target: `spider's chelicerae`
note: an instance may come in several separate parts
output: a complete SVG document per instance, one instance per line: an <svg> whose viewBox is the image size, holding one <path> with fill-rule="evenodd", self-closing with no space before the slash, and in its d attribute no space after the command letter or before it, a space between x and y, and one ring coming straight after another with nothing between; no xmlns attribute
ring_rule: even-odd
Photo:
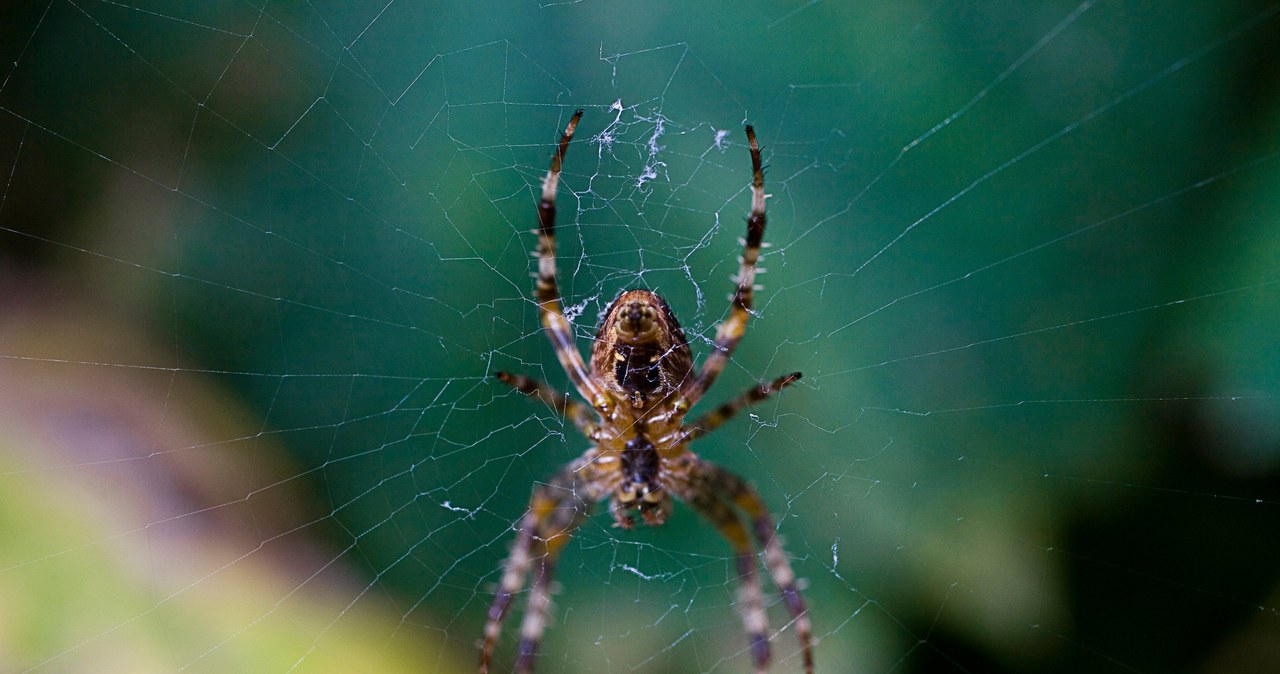
<svg viewBox="0 0 1280 674"><path fill-rule="evenodd" d="M695 455L687 446L712 431L746 407L767 398L801 377L796 372L756 386L687 425L683 417L717 379L744 333L752 303L754 279L766 223L761 154L751 125L745 128L753 167L752 206L730 314L717 328L714 349L696 372L685 334L665 301L653 292L633 289L620 295L608 309L594 339L589 368L576 347L572 327L562 311L556 276L555 202L562 161L582 112L578 110L568 123L543 183L539 209L536 292L542 323L564 370L588 407L529 377L497 372L498 379L558 410L594 445L544 483L536 484L487 616L479 672L487 674L502 625L531 568L535 569L516 656L515 672L530 673L549 610L551 581L558 557L576 527L585 520L594 504L607 498L616 526L631 529L636 513L645 525L661 525L672 512L672 496L685 502L713 524L734 549L739 585L739 605L756 673L765 672L769 659L769 635L752 537L763 550L764 563L793 621L806 673L813 674L811 625L795 579L767 508L753 487L736 475Z"/></svg>

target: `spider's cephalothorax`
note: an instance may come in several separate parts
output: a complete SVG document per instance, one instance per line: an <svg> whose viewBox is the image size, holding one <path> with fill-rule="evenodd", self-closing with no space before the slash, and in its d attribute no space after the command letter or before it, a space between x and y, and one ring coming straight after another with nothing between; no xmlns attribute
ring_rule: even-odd
<svg viewBox="0 0 1280 674"><path fill-rule="evenodd" d="M638 511L644 523L653 526L664 524L672 509L672 498L663 488L660 475L662 459L654 445L641 433L626 442L620 457L621 482L610 499L610 510L617 526L628 530L635 526L630 512Z"/></svg>
<svg viewBox="0 0 1280 674"><path fill-rule="evenodd" d="M539 207L537 295L542 324L570 381L588 405L569 398L532 378L500 372L497 377L521 392L541 400L571 421L593 446L534 490L487 616L479 672L487 674L502 625L532 566L535 570L517 648L515 671L529 674L547 618L554 567L571 533L586 519L595 503L608 499L616 526L630 529L636 513L645 524L660 525L671 515L673 497L686 503L716 527L734 550L739 578L739 606L756 674L764 673L770 658L768 624L757 574L757 549L793 621L805 673L813 674L811 625L799 588L769 512L755 489L738 476L695 455L687 445L723 424L743 408L762 401L801 377L796 372L759 384L686 425L683 417L714 383L743 334L749 316L766 219L761 156L752 127L746 127L753 172L751 212L729 316L717 326L714 348L696 371L686 338L668 304L652 291L632 290L621 294L606 311L597 332L588 368L575 344L573 329L562 311L556 278L555 249L555 197L564 155L583 111L578 110L569 121L543 183Z"/></svg>

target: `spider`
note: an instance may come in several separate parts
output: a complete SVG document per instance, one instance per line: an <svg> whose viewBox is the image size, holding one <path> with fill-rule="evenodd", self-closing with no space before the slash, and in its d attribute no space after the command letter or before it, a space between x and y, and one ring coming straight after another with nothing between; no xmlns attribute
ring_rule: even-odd
<svg viewBox="0 0 1280 674"><path fill-rule="evenodd" d="M752 126L745 126L753 169L752 206L729 317L717 326L714 349L695 373L687 337L664 299L644 289L622 292L608 308L595 336L588 366L577 349L572 328L562 309L557 283L555 236L556 193L564 156L583 111L578 109L568 123L542 184L537 249L536 295L542 324L570 381L589 407L527 376L498 372L495 377L519 391L546 404L571 421L594 445L547 481L536 485L487 615L479 671L486 674L515 595L523 589L531 566L534 570L516 655L515 672L530 674L549 611L551 582L558 558L575 529L588 517L593 505L607 498L615 526L631 530L639 520L649 526L661 525L671 514L675 496L712 523L733 548L739 582L739 606L756 674L765 673L770 657L768 622L763 603L752 536L763 550L764 563L795 625L806 674L813 673L811 625L797 583L766 506L754 488L738 476L695 455L687 445L722 425L745 407L763 401L800 378L797 372L755 386L687 425L682 420L719 376L744 333L752 303L755 273L766 222L761 155ZM734 510L744 512L750 526Z"/></svg>

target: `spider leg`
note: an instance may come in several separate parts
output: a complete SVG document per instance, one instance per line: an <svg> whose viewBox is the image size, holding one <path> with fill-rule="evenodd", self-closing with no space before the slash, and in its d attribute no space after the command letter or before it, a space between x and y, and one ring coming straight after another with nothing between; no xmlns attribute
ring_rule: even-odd
<svg viewBox="0 0 1280 674"><path fill-rule="evenodd" d="M543 326L562 366L579 394L600 412L605 413L610 405L610 398L591 380L583 359L577 348L572 327L563 312L557 281L555 231L556 193L564 156L583 112L580 108L572 116L561 138L547 174L543 179L541 199L538 209L539 227L538 231L539 241L537 250L538 270L536 277L536 294Z"/></svg>
<svg viewBox="0 0 1280 674"><path fill-rule="evenodd" d="M763 401L800 379L801 373L796 372L778 378L770 382L762 382L697 419L682 430L686 434L686 441L690 442L704 436L732 418L744 408Z"/></svg>
<svg viewBox="0 0 1280 674"><path fill-rule="evenodd" d="M691 406L698 401L723 370L745 331L753 298L754 282L766 221L762 162L759 148L753 128L749 125L744 128L748 139L753 169L752 194L752 209L747 221L747 234L736 280L737 287L732 299L730 315L717 326L714 350L708 355L696 377L686 383L681 392L684 404Z"/></svg>
<svg viewBox="0 0 1280 674"><path fill-rule="evenodd" d="M766 670L770 656L767 615L763 606L761 587L756 570L756 555L746 528L741 519L724 500L718 497L709 483L699 483L695 482L686 500L695 510L716 527L720 534L729 542L735 553L739 587L739 604L745 631L750 642L750 649L756 674L763 674Z"/></svg>
<svg viewBox="0 0 1280 674"><path fill-rule="evenodd" d="M804 670L808 674L813 673L812 638L812 627L792 569L775 528L773 520L764 502L753 487L736 475L718 466L705 462L700 462L703 475L708 484L706 488L715 493L725 494L751 518L755 537L764 550L765 564L792 618L800 644Z"/></svg>
<svg viewBox="0 0 1280 674"><path fill-rule="evenodd" d="M531 544L537 525L535 515L531 512L523 518L516 542L504 565L504 569L499 588L490 606L484 631L481 661L479 668L480 674L488 674L490 662L500 634L502 625L507 617L515 594L523 588L530 563Z"/></svg>
<svg viewBox="0 0 1280 674"><path fill-rule="evenodd" d="M530 566L536 564L536 571L521 626L521 637L517 650L516 673L525 674L532 672L538 644L544 631L550 607L550 588L556 561L573 532L589 515L591 504L599 499L604 487L596 483L591 463L582 458L567 465L548 481L535 487L528 511L523 518L515 546L505 563L502 580L488 612L479 670L480 674L487 674L503 623L508 615L515 594L523 588Z"/></svg>
<svg viewBox="0 0 1280 674"><path fill-rule="evenodd" d="M502 372L496 372L495 377L523 394L539 400L573 423L578 430L588 438L594 438L598 431L596 422L588 408L557 390L538 380L527 376Z"/></svg>
<svg viewBox="0 0 1280 674"><path fill-rule="evenodd" d="M537 572L531 590L521 628L521 637L517 650L517 658L515 668L516 674L529 674L533 672L538 645L545 628L551 605L550 594L550 584L554 574L556 556L547 550L538 560Z"/></svg>

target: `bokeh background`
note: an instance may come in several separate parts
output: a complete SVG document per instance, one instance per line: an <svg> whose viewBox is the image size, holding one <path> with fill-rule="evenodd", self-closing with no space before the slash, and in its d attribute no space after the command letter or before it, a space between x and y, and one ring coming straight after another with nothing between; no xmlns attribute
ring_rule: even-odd
<svg viewBox="0 0 1280 674"><path fill-rule="evenodd" d="M562 288L585 347L597 315L622 288L655 288L670 300L701 355L725 312L750 193L742 124L753 123L765 148L770 224L757 316L712 400L785 372L803 370L804 381L698 444L700 453L752 479L771 505L812 609L819 672L1280 672L1280 361L1274 340L1280 325L1280 5L1267 2L566 2L124 2L49 0L0 8L0 625L0 670L46 672L472 672L486 606L531 487L585 447L554 413L494 384L492 372L509 369L565 384L539 328L528 275L536 192L558 133L576 107L587 110L560 189ZM728 548L687 509L662 528L622 533L596 516L567 548L539 672L741 672L749 669ZM786 613L773 600L775 671L801 671ZM513 658L514 621L499 655L502 668Z"/></svg>

